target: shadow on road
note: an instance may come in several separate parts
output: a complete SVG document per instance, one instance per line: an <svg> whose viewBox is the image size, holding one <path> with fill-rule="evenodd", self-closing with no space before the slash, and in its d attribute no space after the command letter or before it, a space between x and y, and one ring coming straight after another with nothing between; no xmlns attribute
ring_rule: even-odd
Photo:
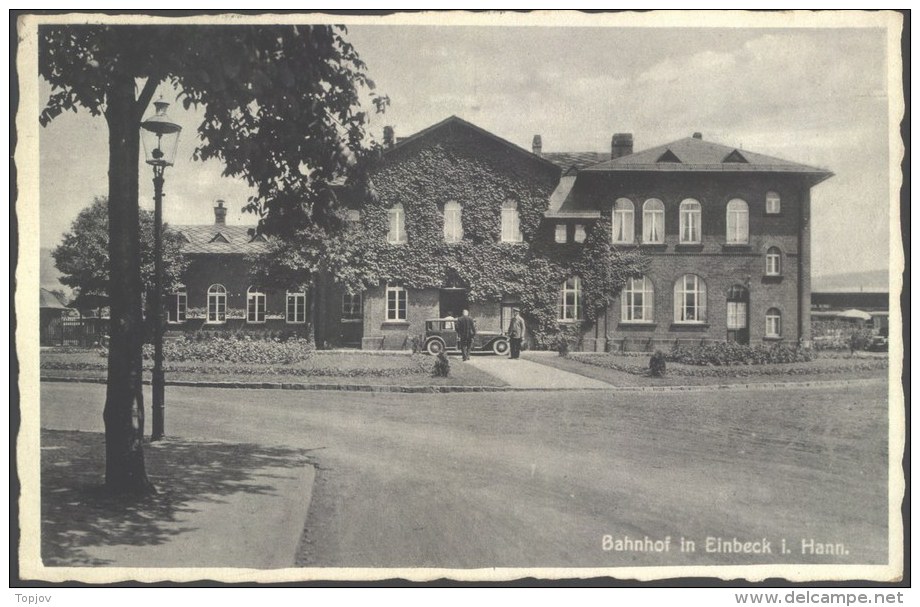
<svg viewBox="0 0 920 607"><path fill-rule="evenodd" d="M114 497L103 490L104 472L104 435L100 433L43 430L41 436L41 551L43 563L49 566L95 566L111 564L111 561L94 557L86 550L96 546L113 546L123 544L138 546L162 544L173 537L194 529L183 525L183 515L201 510L203 504L219 502L236 493L273 494L275 489L264 481L271 476L264 469L301 467L310 462L306 450L245 444L169 439L145 447L148 474L158 491L155 495L139 498Z"/></svg>

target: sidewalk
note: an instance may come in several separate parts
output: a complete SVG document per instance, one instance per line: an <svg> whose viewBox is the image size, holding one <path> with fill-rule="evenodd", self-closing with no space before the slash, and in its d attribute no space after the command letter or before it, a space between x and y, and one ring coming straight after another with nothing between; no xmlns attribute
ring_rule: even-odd
<svg viewBox="0 0 920 607"><path fill-rule="evenodd" d="M454 364L468 364L507 383L509 387L517 389L565 389L576 390L581 389L592 390L599 389L610 390L611 384L521 358L514 360L506 357L488 356L478 356L465 363L458 362ZM557 353L547 353L548 356L557 356Z"/></svg>
<svg viewBox="0 0 920 607"><path fill-rule="evenodd" d="M158 488L157 495L129 507L107 499L87 497L85 476L101 469L101 434L44 430L43 439L43 465L43 559L47 566L158 567L220 567L274 569L294 566L312 497L315 468L298 450L258 445L171 438L144 446L149 475Z"/></svg>

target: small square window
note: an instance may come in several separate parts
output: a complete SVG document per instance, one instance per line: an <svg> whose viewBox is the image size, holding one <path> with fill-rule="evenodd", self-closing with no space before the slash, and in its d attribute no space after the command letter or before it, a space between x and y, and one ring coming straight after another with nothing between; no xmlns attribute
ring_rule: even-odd
<svg viewBox="0 0 920 607"><path fill-rule="evenodd" d="M555 243L567 243L567 226L564 224L557 224L555 228Z"/></svg>
<svg viewBox="0 0 920 607"><path fill-rule="evenodd" d="M575 227L574 240L578 243L583 243L586 238L586 233L585 226L581 224L577 224Z"/></svg>
<svg viewBox="0 0 920 607"><path fill-rule="evenodd" d="M772 192L767 192L766 196L765 209L767 214L779 214L781 211L781 199L778 193L770 191Z"/></svg>

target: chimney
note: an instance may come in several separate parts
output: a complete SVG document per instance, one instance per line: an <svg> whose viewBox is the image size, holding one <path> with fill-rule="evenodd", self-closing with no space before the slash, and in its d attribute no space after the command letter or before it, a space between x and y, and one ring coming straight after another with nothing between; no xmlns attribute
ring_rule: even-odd
<svg viewBox="0 0 920 607"><path fill-rule="evenodd" d="M702 140L703 138L703 136L701 132L694 132L692 136L695 139Z"/></svg>
<svg viewBox="0 0 920 607"><path fill-rule="evenodd" d="M385 148L390 148L394 146L396 142L395 131L393 126L388 125L383 127L383 143Z"/></svg>
<svg viewBox="0 0 920 607"><path fill-rule="evenodd" d="M227 208L224 207L224 200L217 200L217 205L214 209L215 219L215 225L225 225L226 221Z"/></svg>
<svg viewBox="0 0 920 607"><path fill-rule="evenodd" d="M614 159L633 154L633 137L631 133L615 133L612 138L611 145L611 159Z"/></svg>
<svg viewBox="0 0 920 607"><path fill-rule="evenodd" d="M542 139L541 135L537 134L538 135L534 135L532 145L532 150L535 155L542 157Z"/></svg>

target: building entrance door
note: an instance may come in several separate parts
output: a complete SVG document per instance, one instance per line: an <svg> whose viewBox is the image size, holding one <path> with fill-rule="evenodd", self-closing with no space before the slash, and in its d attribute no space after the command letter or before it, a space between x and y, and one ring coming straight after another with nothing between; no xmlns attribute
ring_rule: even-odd
<svg viewBox="0 0 920 607"><path fill-rule="evenodd" d="M727 341L747 345L749 342L749 327L748 323L749 291L744 287L740 285L733 285L730 289L727 298Z"/></svg>
<svg viewBox="0 0 920 607"><path fill-rule="evenodd" d="M440 288L439 307L439 314L441 318L452 316L458 318L462 315L462 311L467 308L467 290L462 288Z"/></svg>

